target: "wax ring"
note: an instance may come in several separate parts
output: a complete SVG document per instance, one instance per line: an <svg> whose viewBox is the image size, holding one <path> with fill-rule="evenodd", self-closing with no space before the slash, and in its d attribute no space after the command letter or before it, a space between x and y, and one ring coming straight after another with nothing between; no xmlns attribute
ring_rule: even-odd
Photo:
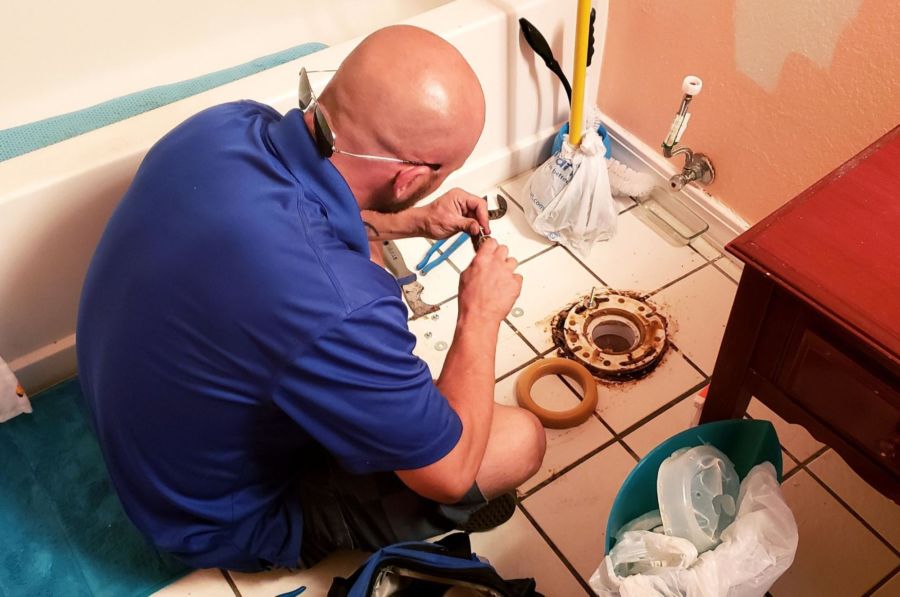
<svg viewBox="0 0 900 597"><path fill-rule="evenodd" d="M516 396L519 405L536 415L543 425L548 428L563 429L576 426L587 420L597 404L598 397L596 383L590 372L582 365L571 360L560 358L541 359L525 369L518 378L516 384ZM560 411L549 410L537 404L531 396L532 387L538 379L555 374L567 375L575 379L582 390L583 398L579 405L571 409Z"/></svg>

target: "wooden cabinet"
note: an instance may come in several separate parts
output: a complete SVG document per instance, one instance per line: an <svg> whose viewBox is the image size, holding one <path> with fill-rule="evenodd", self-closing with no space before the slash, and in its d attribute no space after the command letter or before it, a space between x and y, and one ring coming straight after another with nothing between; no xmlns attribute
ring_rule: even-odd
<svg viewBox="0 0 900 597"><path fill-rule="evenodd" d="M900 504L900 126L729 244L727 249L746 263L701 418L702 422L742 416L752 395L788 421L804 425L816 438L834 448L862 477L883 493Z"/></svg>

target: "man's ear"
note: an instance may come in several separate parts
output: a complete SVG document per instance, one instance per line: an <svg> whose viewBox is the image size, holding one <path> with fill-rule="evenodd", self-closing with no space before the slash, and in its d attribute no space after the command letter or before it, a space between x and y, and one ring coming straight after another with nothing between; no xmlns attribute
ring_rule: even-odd
<svg viewBox="0 0 900 597"><path fill-rule="evenodd" d="M401 201L406 201L418 195L430 185L432 181L433 172L428 166L420 165L409 165L398 172L393 181L393 192L395 197Z"/></svg>

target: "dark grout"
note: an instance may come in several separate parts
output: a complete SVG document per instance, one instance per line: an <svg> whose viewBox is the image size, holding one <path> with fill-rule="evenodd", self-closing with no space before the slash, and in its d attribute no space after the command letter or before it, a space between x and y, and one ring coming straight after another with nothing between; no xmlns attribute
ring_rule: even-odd
<svg viewBox="0 0 900 597"><path fill-rule="evenodd" d="M575 255L573 251L563 245L558 245L566 252L590 274L594 278L601 284L605 287L610 289L610 287L601 277L582 261L579 257Z"/></svg>
<svg viewBox="0 0 900 597"><path fill-rule="evenodd" d="M495 380L495 384L500 382L523 370L523 369L542 358L539 354L521 364L517 366L513 369L496 378Z"/></svg>
<svg viewBox="0 0 900 597"><path fill-rule="evenodd" d="M236 584L232 578L227 570L223 569L219 569L228 584L231 588L233 592L235 597L242 597L242 596Z"/></svg>
<svg viewBox="0 0 900 597"><path fill-rule="evenodd" d="M571 463L563 467L521 495L521 500L524 500L532 496L542 489L560 478L573 469L602 452L609 447L619 442L618 438L612 437L597 447L589 451Z"/></svg>
<svg viewBox="0 0 900 597"><path fill-rule="evenodd" d="M644 295L644 298L650 298L694 274L711 265L711 262L705 261L704 263L673 280L667 283L653 291Z"/></svg>
<svg viewBox="0 0 900 597"><path fill-rule="evenodd" d="M520 501L517 505L522 514L526 517L537 532L569 571L589 596L594 597L595 593L581 576L570 562L528 511Z"/></svg>
<svg viewBox="0 0 900 597"><path fill-rule="evenodd" d="M884 586L894 578L900 571L900 565L896 567L882 579L877 583L870 589L864 593L862 597L871 597L876 591Z"/></svg>
<svg viewBox="0 0 900 597"><path fill-rule="evenodd" d="M535 354L543 356L544 352L543 352L530 342L519 329L511 320L509 314L504 320L513 330L525 343ZM551 348L552 351L556 348Z"/></svg>
<svg viewBox="0 0 900 597"><path fill-rule="evenodd" d="M714 268L731 281L735 284L739 284L739 280L736 280L728 273L722 268L717 265L717 262L723 259L728 259L724 255L711 262Z"/></svg>
<svg viewBox="0 0 900 597"><path fill-rule="evenodd" d="M692 243L695 239L691 239L686 246L688 246L708 263L712 263L720 258L721 254L717 257L711 260L698 250ZM702 234L701 237L697 237L702 239Z"/></svg>
<svg viewBox="0 0 900 597"><path fill-rule="evenodd" d="M900 552L886 539L846 502L830 487L811 470L804 465L803 468L811 478L815 480L821 486L841 505L888 548L896 557L900 558Z"/></svg>
<svg viewBox="0 0 900 597"><path fill-rule="evenodd" d="M632 204L618 212L618 216L626 213L638 207L638 203L635 199L631 198L632 202Z"/></svg>
<svg viewBox="0 0 900 597"><path fill-rule="evenodd" d="M701 375L707 378L707 384L711 378L711 374L708 374L699 367L685 352L678 348L675 344L670 341L671 348L674 348L688 363L691 366Z"/></svg>

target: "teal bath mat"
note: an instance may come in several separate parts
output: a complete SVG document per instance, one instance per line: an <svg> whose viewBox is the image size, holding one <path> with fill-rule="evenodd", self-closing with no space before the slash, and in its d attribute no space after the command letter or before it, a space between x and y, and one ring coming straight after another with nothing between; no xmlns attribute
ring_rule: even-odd
<svg viewBox="0 0 900 597"><path fill-rule="evenodd" d="M0 577L0 597L77 596L111 597L148 595L188 572L185 566L153 549L127 519L110 483L98 444L91 430L78 382L75 378L33 397L34 414L20 416L0 425Z"/></svg>

